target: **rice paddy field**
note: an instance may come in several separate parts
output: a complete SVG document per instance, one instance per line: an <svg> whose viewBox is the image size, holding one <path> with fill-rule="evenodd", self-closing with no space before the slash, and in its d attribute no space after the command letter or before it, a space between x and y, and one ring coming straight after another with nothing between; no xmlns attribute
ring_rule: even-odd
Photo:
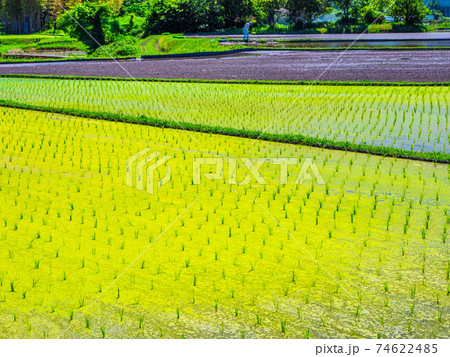
<svg viewBox="0 0 450 357"><path fill-rule="evenodd" d="M448 164L399 159L359 153L132 124L51 113L0 107L0 336L4 338L420 338L450 338L450 261L448 239L450 193ZM170 119L142 91L143 86L163 104L171 115L183 122L259 131L304 89L298 86L215 85L12 79L1 79L0 99L29 105ZM311 88L270 130L274 133L299 133L353 142L448 154L448 87L341 87L319 86ZM151 194L126 185L126 160L147 147L170 157L171 180ZM301 163L311 158L317 166L326 184L322 184L312 175L301 182L296 181L301 165L288 166L286 184L279 184L282 166L263 161L259 170L266 183L247 178L246 162L259 159L292 158ZM193 182L193 163L196 158L224 158L224 177ZM236 182L248 182L244 185L229 183L229 160L237 159ZM159 167L156 178L164 178L168 165ZM203 167L204 172L214 173L213 167Z"/></svg>
<svg viewBox="0 0 450 357"><path fill-rule="evenodd" d="M450 90L448 86L399 86L279 85L153 82L129 81L108 81L14 78L2 77L0 81L0 98L2 103L79 114L107 117L154 123L170 122L175 126L203 128L208 131L260 135L292 141L299 136L313 142L325 141L329 144L344 148L350 146L383 148L377 150L386 153L396 150L415 156L448 160L450 152L449 137L450 133L449 116Z"/></svg>

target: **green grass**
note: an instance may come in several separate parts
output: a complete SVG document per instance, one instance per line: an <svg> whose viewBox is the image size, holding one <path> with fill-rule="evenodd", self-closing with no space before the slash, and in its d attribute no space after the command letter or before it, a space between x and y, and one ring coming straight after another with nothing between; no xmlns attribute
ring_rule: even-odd
<svg viewBox="0 0 450 357"><path fill-rule="evenodd" d="M80 42L67 36L41 35L38 34L34 35L4 35L0 36L0 55L6 54L9 51L14 49L21 50L25 53L53 52L76 51L85 51L88 49ZM1 60L7 60L14 61L14 59L5 58Z"/></svg>
<svg viewBox="0 0 450 357"><path fill-rule="evenodd" d="M244 46L229 46L225 47L219 45L219 39L195 38L184 37L180 34L178 35L155 35L138 41L137 44L139 55L150 55L173 54L200 52L213 52L229 50L230 49L241 48Z"/></svg>
<svg viewBox="0 0 450 357"><path fill-rule="evenodd" d="M448 299L448 241L442 240L442 234L448 235L450 196L447 165L424 163L308 147L266 142L210 134L192 133L198 144L185 131L71 117L50 113L0 108L0 321L9 328L0 330L2 338L56 338L72 323L65 338L282 338L330 338L375 337L418 338L449 338ZM302 184L293 184L300 167L289 167L288 184L279 185L280 165L264 164L260 171L268 184L258 184L254 179L247 185L229 184L226 164L225 179L212 181L203 178L199 186L192 183L192 159L201 157L227 158L313 158L325 180L325 186L308 179ZM151 195L125 184L125 161L145 146L171 156L172 180ZM150 248L108 291L104 290L151 244ZM248 172L238 159L237 178L240 183ZM103 296L93 306L89 306L103 292ZM166 169L162 168L156 174L163 176Z"/></svg>
<svg viewBox="0 0 450 357"><path fill-rule="evenodd" d="M60 38L63 36L51 35L32 34L30 35L0 35L0 41L3 43L7 42L8 43L20 43L34 41L45 39L51 39Z"/></svg>
<svg viewBox="0 0 450 357"><path fill-rule="evenodd" d="M188 129L251 137L271 140L370 152L386 155L408 156L448 162L450 150L448 143L449 129L449 88L444 86L415 87L411 86L396 87L386 86L333 86L279 85L192 83L65 80L13 78L0 78L0 100L3 105L57 111L62 113L175 127L184 127Z"/></svg>

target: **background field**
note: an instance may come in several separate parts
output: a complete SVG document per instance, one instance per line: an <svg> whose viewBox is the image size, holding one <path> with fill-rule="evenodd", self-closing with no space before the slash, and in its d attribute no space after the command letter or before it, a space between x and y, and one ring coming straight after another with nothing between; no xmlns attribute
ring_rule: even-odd
<svg viewBox="0 0 450 357"><path fill-rule="evenodd" d="M77 321L62 337L279 337L319 338L348 337L449 337L449 255L448 251L449 197L448 166L284 144L271 143L209 134L192 133L199 145L184 131L62 116L55 114L0 108L0 336L5 337L58 337L73 321ZM278 185L279 167L265 163L261 171L269 184L230 185L226 182L202 180L200 187L192 184L191 168L193 157L277 157L314 158L326 182L324 186L308 181L301 185L294 185L299 167L290 168L288 185ZM125 160L146 146L171 156L173 180L151 195L125 185ZM22 92L30 102L51 94L47 102L58 105L59 97L83 107L84 100L69 83L51 92L41 81L41 93L21 81ZM101 109L114 101L116 109L124 105L123 99L110 96L92 104ZM152 243L150 249L107 291L108 286ZM244 96L244 92L234 91L233 99L251 100L252 96ZM103 297L81 316L82 311L105 290ZM98 95L97 82L81 82ZM240 163L238 174L239 182L247 174ZM123 84L109 83L117 94ZM288 88L279 88L281 101Z"/></svg>
<svg viewBox="0 0 450 357"><path fill-rule="evenodd" d="M51 109L88 113L92 115L97 113L124 116L143 122L170 122L188 127L192 125L209 128L214 132L223 129L238 133L272 134L276 137L286 135L300 135L313 139L325 139L342 147L348 144L361 144L389 148L394 148L412 152L449 154L449 88L444 86L413 87L377 86L372 87L358 86L257 85L145 82L132 82L11 78L0 78L0 96L3 101Z"/></svg>

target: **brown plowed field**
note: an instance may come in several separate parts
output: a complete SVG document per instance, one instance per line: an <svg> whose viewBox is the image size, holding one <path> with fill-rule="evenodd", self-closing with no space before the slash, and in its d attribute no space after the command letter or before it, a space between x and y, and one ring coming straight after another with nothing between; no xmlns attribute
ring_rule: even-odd
<svg viewBox="0 0 450 357"><path fill-rule="evenodd" d="M369 80L374 81L446 82L450 81L450 51L406 51L372 50L350 51L329 51L281 51L240 53L234 56L226 56L191 58L157 59L138 61L121 61L120 65L114 62L75 62L57 63L7 64L0 65L0 73L9 73L51 75L64 75L118 77L153 78L231 79L239 80L287 80L291 81L304 80L351 81Z"/></svg>

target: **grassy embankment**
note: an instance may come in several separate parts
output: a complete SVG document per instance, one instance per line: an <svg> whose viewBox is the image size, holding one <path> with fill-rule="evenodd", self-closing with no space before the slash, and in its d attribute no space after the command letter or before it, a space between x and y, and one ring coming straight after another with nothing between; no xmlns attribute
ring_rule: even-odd
<svg viewBox="0 0 450 357"><path fill-rule="evenodd" d="M18 55L29 55L46 53L51 54L75 52L83 52L87 50L86 46L80 42L67 36L59 36L34 34L36 35L6 35L0 36L0 55L4 58L1 58L2 61L9 60L15 60L4 56L9 52ZM78 56L72 55L71 58L74 58Z"/></svg>

